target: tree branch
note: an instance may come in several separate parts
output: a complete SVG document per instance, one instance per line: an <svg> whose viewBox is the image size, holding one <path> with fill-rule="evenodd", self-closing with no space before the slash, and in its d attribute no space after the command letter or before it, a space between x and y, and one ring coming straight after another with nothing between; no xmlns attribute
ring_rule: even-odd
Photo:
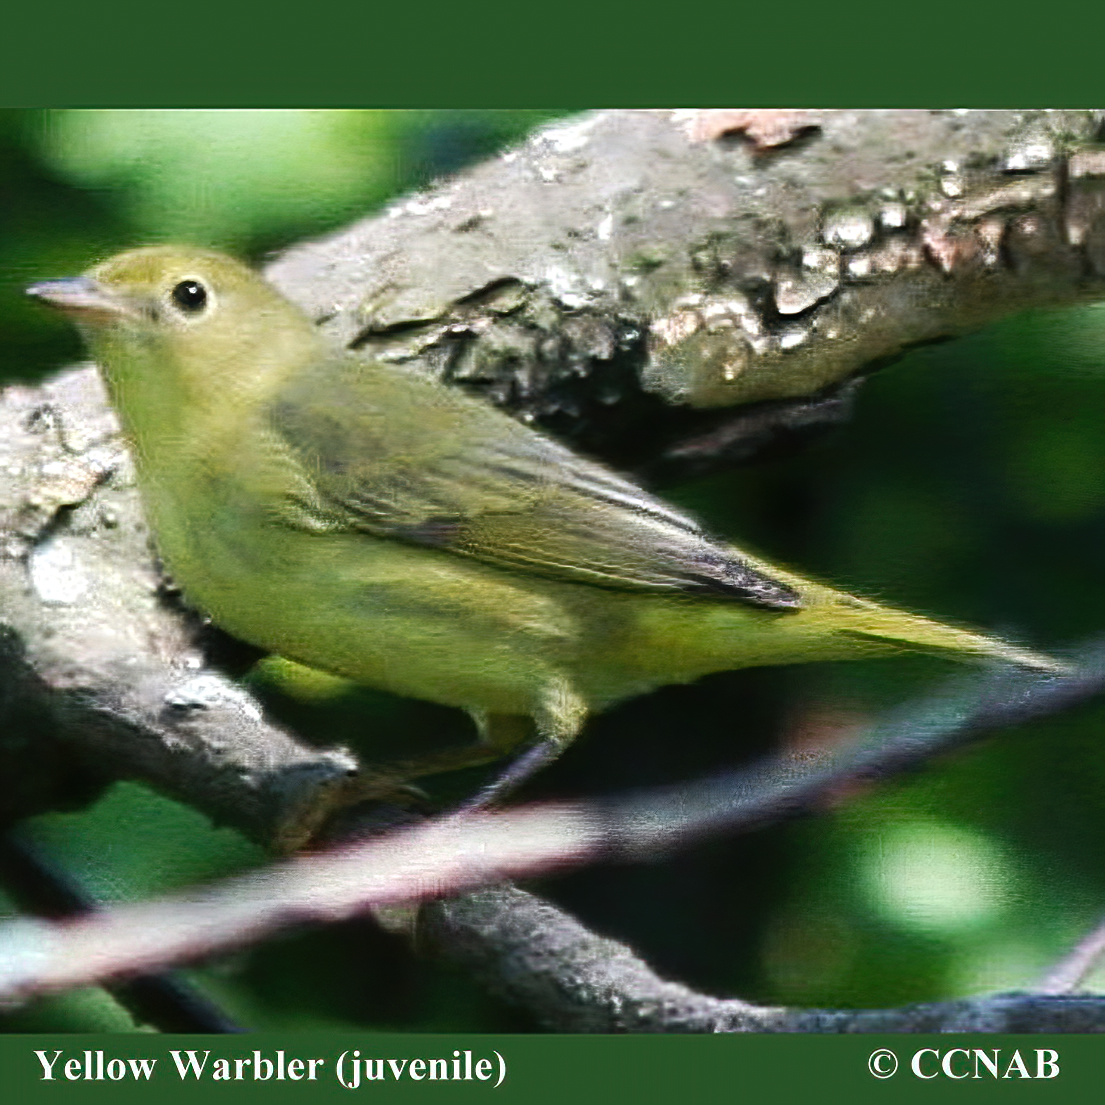
<svg viewBox="0 0 1105 1105"><path fill-rule="evenodd" d="M164 597L128 455L94 368L63 373L39 388L10 388L0 394L0 656L0 764L0 810L8 819L90 798L101 779L137 778L278 850L302 844L358 784L356 758L343 748L315 749L266 721L257 702L219 671L206 667L200 646L201 624Z"/></svg>
<svg viewBox="0 0 1105 1105"><path fill-rule="evenodd" d="M1068 676L1042 676L1001 666L982 676L962 676L928 699L908 704L873 725L855 741L822 757L773 757L757 767L717 775L691 786L682 785L614 798L613 823L632 825L632 834L624 848L649 856L700 837L749 831L816 810L859 783L872 783L921 767L936 756L998 732L1070 709L1105 692L1105 644L1097 642L1075 653L1075 667Z"/></svg>
<svg viewBox="0 0 1105 1105"><path fill-rule="evenodd" d="M1102 922L1080 942L1063 960L1050 970L1037 987L1039 993L1051 995L1064 994L1074 992L1084 980L1105 957L1105 922Z"/></svg>
<svg viewBox="0 0 1105 1105"><path fill-rule="evenodd" d="M194 1032L217 1033L238 1032L242 1029L183 978L168 971L137 976L108 989L116 1001L133 1016L137 1024L148 1024L163 1032ZM44 857L24 839L12 832L0 837L0 883L20 907L37 916L51 918L72 917L90 912L97 907L77 884Z"/></svg>
<svg viewBox="0 0 1105 1105"><path fill-rule="evenodd" d="M563 1032L788 1032L808 1033L981 1031L994 1032L1105 1032L1105 997L1008 994L885 1010L824 1010L758 1006L736 999L717 999L659 977L623 944L594 934L546 901L507 886L436 904L428 909L427 937L502 997L530 1010L548 1030Z"/></svg>
<svg viewBox="0 0 1105 1105"><path fill-rule="evenodd" d="M713 408L765 402L755 431L788 434L841 414L832 392L842 381L896 357L912 345L958 334L1026 307L1100 298L1105 288L1105 156L1093 149L1102 117L1090 111L818 111L801 112L605 111L569 119L538 131L522 145L323 240L295 247L268 267L268 276L342 344L460 384L621 466L655 469L669 476L748 454L748 427Z"/></svg>
<svg viewBox="0 0 1105 1105"><path fill-rule="evenodd" d="M754 772L585 805L530 807L502 813L454 816L290 861L196 892L110 909L62 924L20 921L0 929L4 967L0 974L0 1000L11 1001L201 958L305 922L333 921L371 910L460 894L512 878L529 877L592 861L640 859L720 831L754 828L808 808L849 783L889 774L991 730L1046 715L1105 690L1105 657L1098 648L1084 669L1064 677L990 675L915 710L914 714L876 727L869 738L825 766L780 759ZM516 889L502 887L435 904L427 912L430 942L554 1028L590 1031L929 1031L945 1026L1007 1031L1037 1013L1055 1030L1087 1031L1105 1028L1105 999L1047 1002L1037 994L865 1013L764 1009L736 1000L720 1001L660 979L624 946L596 936L554 907Z"/></svg>

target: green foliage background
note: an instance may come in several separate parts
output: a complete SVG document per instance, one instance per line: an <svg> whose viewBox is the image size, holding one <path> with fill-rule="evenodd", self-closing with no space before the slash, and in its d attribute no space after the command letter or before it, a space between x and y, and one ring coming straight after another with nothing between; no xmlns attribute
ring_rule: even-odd
<svg viewBox="0 0 1105 1105"><path fill-rule="evenodd" d="M1089 707L1005 734L809 819L734 840L715 841L658 863L580 872L538 887L603 932L628 941L663 973L707 990L765 1002L868 1007L1027 987L1104 912L1102 707ZM1105 628L1105 591L1098 582L1105 540L1105 305L1023 315L961 340L913 352L865 384L854 421L800 454L663 491L700 514L714 530L859 592L1051 649L1081 640ZM144 111L0 112L0 381L35 379L82 356L72 329L23 298L22 288L37 279L74 274L120 249L159 240L221 247L257 262L298 239L336 229L400 193L496 151L554 111ZM579 745L529 789L532 795L598 793L692 777L778 746L813 742L909 699L954 674L947 662L920 659L745 671L666 689L596 719ZM254 1028L530 1029L531 1022L447 968L412 956L402 941L357 922L294 935L188 972L233 1017ZM263 858L235 834L134 784L119 784L89 810L35 818L27 833L103 900L131 900L240 869ZM262 673L251 677L278 713L334 740L382 731L405 743L469 736L468 721L454 711L367 691L317 704L283 691ZM45 1001L5 1019L8 1030L131 1030L131 1019L98 990Z"/></svg>

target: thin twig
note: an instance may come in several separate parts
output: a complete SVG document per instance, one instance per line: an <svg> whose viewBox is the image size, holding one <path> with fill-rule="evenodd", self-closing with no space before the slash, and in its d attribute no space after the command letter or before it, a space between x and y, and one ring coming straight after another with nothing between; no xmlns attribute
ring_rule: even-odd
<svg viewBox="0 0 1105 1105"><path fill-rule="evenodd" d="M653 858L660 852L706 836L748 831L815 809L856 781L873 782L919 767L937 755L962 746L994 732L1064 711L1105 691L1105 643L1098 640L1073 652L1071 675L1045 676L1005 668L955 681L938 694L895 711L868 729L857 741L820 760L774 757L755 767L717 775L698 782L645 791L616 799L606 814L610 825L627 827L621 846L627 854Z"/></svg>
<svg viewBox="0 0 1105 1105"><path fill-rule="evenodd" d="M192 893L167 896L142 903L121 905L62 922L18 920L0 928L0 1002L134 975L171 964L191 961L268 936L292 925L340 920L371 908L456 893L514 877L548 871L568 863L579 863L600 853L602 834L593 816L580 808L563 805L517 810L499 814L462 815L394 832L384 837L314 855L303 855Z"/></svg>
<svg viewBox="0 0 1105 1105"><path fill-rule="evenodd" d="M1036 988L1036 992L1049 995L1066 994L1075 992L1089 974L1105 956L1105 921L1102 921L1096 928L1078 943L1074 949L1048 972Z"/></svg>
<svg viewBox="0 0 1105 1105"><path fill-rule="evenodd" d="M168 971L137 976L126 982L105 987L109 993L140 1024L147 1024L163 1032L233 1033L243 1031L216 1004L178 975ZM0 836L0 882L20 907L39 917L59 919L92 913L98 906L71 878L21 835L10 832Z"/></svg>

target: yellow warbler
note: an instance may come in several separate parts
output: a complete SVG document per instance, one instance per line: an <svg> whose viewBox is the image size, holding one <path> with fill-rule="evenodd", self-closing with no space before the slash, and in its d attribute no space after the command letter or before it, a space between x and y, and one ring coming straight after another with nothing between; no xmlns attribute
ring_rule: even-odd
<svg viewBox="0 0 1105 1105"><path fill-rule="evenodd" d="M37 284L29 292L69 313L84 330L134 450L142 492L162 557L189 600L230 633L295 661L390 691L466 708L483 724L483 746L405 766L407 776L489 759L522 742L531 742L530 767L574 739L588 714L659 686L745 666L870 656L920 648L1052 668L1053 661L988 637L901 612L832 589L709 538L696 521L617 474L456 389L331 347L305 315L250 269L216 252L154 246L123 253L78 278Z"/></svg>

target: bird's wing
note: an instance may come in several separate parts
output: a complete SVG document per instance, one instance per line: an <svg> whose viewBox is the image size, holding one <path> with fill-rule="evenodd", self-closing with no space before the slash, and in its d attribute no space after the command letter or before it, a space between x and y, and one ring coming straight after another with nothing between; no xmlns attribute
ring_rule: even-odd
<svg viewBox="0 0 1105 1105"><path fill-rule="evenodd" d="M269 424L307 478L308 493L297 501L298 516L316 522L442 549L502 567L551 578L627 590L719 593L770 608L798 607L797 592L744 561L736 551L708 539L692 519L622 477L521 424L483 402L395 369L344 357L296 379L275 396L268 409Z"/></svg>

